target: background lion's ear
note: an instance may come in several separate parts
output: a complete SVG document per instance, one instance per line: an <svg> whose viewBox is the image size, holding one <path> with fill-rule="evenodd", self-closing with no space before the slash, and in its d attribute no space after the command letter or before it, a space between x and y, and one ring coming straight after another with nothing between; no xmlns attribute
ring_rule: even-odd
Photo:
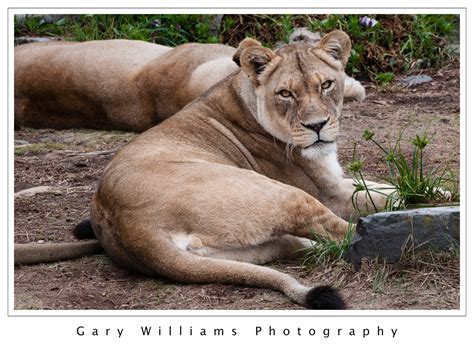
<svg viewBox="0 0 474 345"><path fill-rule="evenodd" d="M347 64L350 55L351 47L351 42L349 36L344 32L339 30L335 30L323 36L323 37L319 43L319 49L324 51L335 59L341 61L344 66Z"/></svg>
<svg viewBox="0 0 474 345"><path fill-rule="evenodd" d="M261 46L261 43L251 38L246 38L240 43L236 51L233 56L233 61L240 67L241 67L240 58L243 51L247 48L254 46Z"/></svg>
<svg viewBox="0 0 474 345"><path fill-rule="evenodd" d="M313 46L317 46L321 40L321 36L319 32L312 32L305 27L301 27L294 30L290 35L288 40L290 44L302 42Z"/></svg>

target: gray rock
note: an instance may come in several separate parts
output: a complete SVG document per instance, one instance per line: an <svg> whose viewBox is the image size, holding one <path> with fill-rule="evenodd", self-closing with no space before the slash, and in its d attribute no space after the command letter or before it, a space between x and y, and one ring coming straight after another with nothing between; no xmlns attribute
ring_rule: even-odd
<svg viewBox="0 0 474 345"><path fill-rule="evenodd" d="M420 74L420 75L413 76L409 76L404 78L400 81L400 84L407 87L412 87L414 86L432 81L431 77L427 75Z"/></svg>
<svg viewBox="0 0 474 345"><path fill-rule="evenodd" d="M54 40L57 41L57 39L54 39L46 37L33 37L21 36L23 37L19 37L15 38L15 46L29 43L44 42L49 42Z"/></svg>
<svg viewBox="0 0 474 345"><path fill-rule="evenodd" d="M452 53L452 54L456 54L458 57L460 53L460 44L458 43L454 43L456 44L449 44L448 47L448 51Z"/></svg>
<svg viewBox="0 0 474 345"><path fill-rule="evenodd" d="M460 212L459 207L435 207L401 211L379 213L360 218L358 222L353 240L346 254L346 260L357 265L363 257L384 259L388 262L398 262L405 250L421 250L429 248L441 250L446 250L459 243L460 233Z"/></svg>

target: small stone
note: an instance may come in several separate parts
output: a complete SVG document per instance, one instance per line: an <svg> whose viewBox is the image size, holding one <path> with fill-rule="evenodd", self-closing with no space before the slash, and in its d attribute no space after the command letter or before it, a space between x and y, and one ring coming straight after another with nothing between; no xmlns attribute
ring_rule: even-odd
<svg viewBox="0 0 474 345"><path fill-rule="evenodd" d="M77 167L86 167L88 166L87 162L77 162L73 164Z"/></svg>
<svg viewBox="0 0 474 345"><path fill-rule="evenodd" d="M21 140L18 139L14 140L14 145L17 146L24 146L29 145L31 144L27 141L25 140Z"/></svg>
<svg viewBox="0 0 474 345"><path fill-rule="evenodd" d="M360 263L362 258L377 258L384 259L388 262L396 262L400 260L404 250L415 248L416 251L431 248L439 250L448 250L455 244L459 244L460 232L460 212L459 207L435 207L401 211L379 213L360 218L356 228L356 233L346 255L346 260L356 265Z"/></svg>
<svg viewBox="0 0 474 345"><path fill-rule="evenodd" d="M403 86L410 87L425 83L430 82L433 80L430 76L421 74L414 76L410 76L403 78L400 82Z"/></svg>

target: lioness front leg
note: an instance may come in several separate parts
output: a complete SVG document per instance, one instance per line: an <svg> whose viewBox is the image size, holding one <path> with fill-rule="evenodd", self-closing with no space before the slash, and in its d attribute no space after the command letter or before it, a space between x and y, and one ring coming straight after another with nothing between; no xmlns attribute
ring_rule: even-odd
<svg viewBox="0 0 474 345"><path fill-rule="evenodd" d="M314 239L315 234L333 239L342 239L348 230L348 222L337 216L327 207L313 197L302 192L295 196L296 205L291 205L295 209L288 211L295 214L295 221L293 225L293 228L289 234L310 239Z"/></svg>
<svg viewBox="0 0 474 345"><path fill-rule="evenodd" d="M370 191L365 191L365 190L356 192L356 188L354 185L354 180L345 178L341 181L336 197L326 203L329 208L342 218L348 220L354 220L362 214L368 214L381 211L386 208L387 197L395 191L394 187L389 185L365 180L366 185Z"/></svg>

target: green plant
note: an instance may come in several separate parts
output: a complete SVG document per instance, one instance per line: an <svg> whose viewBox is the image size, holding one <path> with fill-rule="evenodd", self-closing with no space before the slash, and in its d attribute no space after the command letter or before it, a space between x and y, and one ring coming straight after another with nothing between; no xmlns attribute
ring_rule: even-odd
<svg viewBox="0 0 474 345"><path fill-rule="evenodd" d="M310 29L324 32L336 28L346 31L350 36L353 42L351 55L347 67L348 73L363 73L372 78L380 73L390 72L394 73L403 72L413 69L431 67L438 65L444 61L453 57L448 46L448 40L458 31L459 17L454 15L370 15L377 20L378 24L372 27L362 27L359 22L359 16L353 15L328 15L311 17Z"/></svg>
<svg viewBox="0 0 474 345"><path fill-rule="evenodd" d="M381 72L376 74L375 78L378 84L383 87L385 86L394 80L395 76L395 74L391 72Z"/></svg>
<svg viewBox="0 0 474 345"><path fill-rule="evenodd" d="M356 145L354 145L353 158L349 168L353 175L355 190L353 197L353 205L357 209L355 199L356 193L366 192L374 207L377 211L370 195L372 193L381 193L387 195L387 201L385 209L389 211L431 205L438 203L445 203L449 201L459 202L459 182L447 165L439 165L429 169L425 168L424 151L430 141L425 130L421 134L417 134L410 142L412 146L411 160L407 158L401 147L403 130L399 135L393 146L384 147L374 139L374 132L365 129L362 136L365 140L373 143L382 152L389 176L382 179L394 187L391 191L378 188L369 188L361 171L362 161L355 158Z"/></svg>
<svg viewBox="0 0 474 345"><path fill-rule="evenodd" d="M384 263L383 267L378 267L375 274L372 284L372 290L376 293L383 293L384 291L385 284L389 275L389 271L386 264Z"/></svg>
<svg viewBox="0 0 474 345"><path fill-rule="evenodd" d="M352 241L354 233L354 224L350 219L348 227L348 230L342 239L332 239L327 236L316 234L313 230L313 236L314 240L312 243L312 247L305 249L305 254L302 263L305 266L317 266L329 263L329 262L341 260Z"/></svg>
<svg viewBox="0 0 474 345"><path fill-rule="evenodd" d="M69 15L48 23L42 17L28 16L21 20L15 19L15 36L56 36L75 41L110 39L136 39L171 46L190 42L213 43L221 43L236 46L246 37L254 37L266 46L272 47L279 41L287 42L289 33L296 27L307 27L311 30L326 33L335 29L345 30L352 39L352 50L346 69L349 74L364 75L380 83L387 83L390 75L417 69L437 66L459 55L448 42L459 40L459 16L438 14L408 15L369 15L379 22L373 27L363 26L359 21L361 15L303 14L226 14L216 21L216 15L172 14L144 15L138 14L88 15Z"/></svg>
<svg viewBox="0 0 474 345"><path fill-rule="evenodd" d="M377 208L373 200L371 192L378 192L374 190L369 188L366 183L363 175L361 171L363 164L363 159L356 159L355 156L356 148L356 144L354 144L352 161L349 165L349 171L353 174L353 178L354 182L353 184L355 188L351 200L354 208L359 214L363 214L358 207L357 198L358 193L365 192L371 204L377 213L378 212Z"/></svg>
<svg viewBox="0 0 474 345"><path fill-rule="evenodd" d="M219 37L213 34L211 29L214 16L207 15L101 15L86 14L82 15L65 16L53 23L46 23L42 18L35 16L29 16L21 21L15 18L15 36L30 35L61 36L68 40L80 41L114 39L130 39L147 41L172 46L190 42L213 43L219 42Z"/></svg>

